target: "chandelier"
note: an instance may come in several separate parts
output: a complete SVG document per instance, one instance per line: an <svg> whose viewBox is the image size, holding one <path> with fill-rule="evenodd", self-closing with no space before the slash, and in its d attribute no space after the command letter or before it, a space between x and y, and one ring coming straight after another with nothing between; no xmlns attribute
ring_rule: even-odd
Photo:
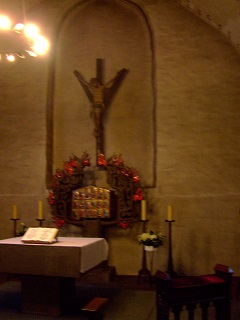
<svg viewBox="0 0 240 320"><path fill-rule="evenodd" d="M21 23L13 24L9 17L4 15L0 15L0 61L8 61L12 62L19 58L24 59L28 57L35 57L46 54L49 48L49 43L46 38L41 35L37 26L32 24L26 24Z"/></svg>

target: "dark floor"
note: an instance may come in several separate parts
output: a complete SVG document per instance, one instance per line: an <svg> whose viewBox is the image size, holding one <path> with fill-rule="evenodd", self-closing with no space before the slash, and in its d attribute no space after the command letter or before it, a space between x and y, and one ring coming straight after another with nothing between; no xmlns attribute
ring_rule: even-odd
<svg viewBox="0 0 240 320"><path fill-rule="evenodd" d="M76 285L77 300L79 304L78 312L74 315L63 315L60 317L26 314L21 313L21 285L17 278L12 280L3 282L0 286L0 320L52 320L56 319L75 320L87 320L80 312L81 306L86 303L95 296L104 297L108 298L109 302L106 306L104 314L104 320L156 320L155 295L154 286L148 282L137 284L137 279L130 277L123 278L116 277L115 280L109 283L101 283L77 282Z"/></svg>
<svg viewBox="0 0 240 320"><path fill-rule="evenodd" d="M138 284L137 277L123 276L118 276L110 283L77 283L77 293L78 299L84 303L94 296L103 296L108 298L110 302L106 305L104 320L156 320L155 293L155 287L153 283L145 280L149 279L142 279ZM20 282L16 279L11 279L11 281L3 282L0 286L0 320L51 320L55 319L76 320L82 320L87 319L80 314L74 315L67 315L59 317L54 317L25 314L21 313L21 287ZM240 320L240 292L237 298L237 287L240 282L239 278L234 278L232 289L233 298L232 303L232 320ZM181 313L181 320L188 320L187 314ZM196 313L195 320L199 320L202 318ZM171 315L169 320L173 320L173 315ZM210 315L209 320L214 319Z"/></svg>

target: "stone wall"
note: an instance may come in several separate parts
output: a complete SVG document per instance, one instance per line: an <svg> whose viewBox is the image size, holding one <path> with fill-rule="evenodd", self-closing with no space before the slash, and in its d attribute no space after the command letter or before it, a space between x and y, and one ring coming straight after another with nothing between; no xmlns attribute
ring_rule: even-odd
<svg viewBox="0 0 240 320"><path fill-rule="evenodd" d="M147 189L149 228L161 226L166 236L165 244L155 253L153 270L160 268L166 271L168 255L168 226L165 221L168 203L172 205L175 222L173 224L173 259L175 271L190 274L211 272L214 265L220 263L230 265L238 275L240 269L239 260L239 193L240 180L239 167L239 104L240 92L239 85L240 71L239 56L233 47L216 31L186 10L174 1L115 1L129 5L137 5L140 14L144 13L152 33L154 58L154 86L156 91L155 132L156 163L154 169L156 173L155 186ZM37 201L44 198L45 225L51 225L50 209L47 203L46 175L47 125L46 117L48 112L49 74L50 56L39 60L19 61L13 65L2 64L0 78L1 122L0 209L0 230L1 238L12 237L12 204L17 203L22 221L29 225L36 225L37 211ZM115 265L119 274L136 274L141 267L142 248L138 244L136 239L141 230L141 223L136 223L128 228L112 227L107 229L107 235L110 245L110 264ZM56 1L52 1L31 14L48 23L45 29L54 40L61 19L77 1L63 1L62 6ZM115 29L114 36L122 40L122 36ZM76 154L82 151L80 143L77 150L71 150ZM89 62L89 75L92 71L92 58ZM63 95L69 93L62 87ZM121 101L121 109L127 106ZM125 143L131 147L132 140ZM137 159L141 158L141 154L136 154ZM139 139L138 144L144 143Z"/></svg>

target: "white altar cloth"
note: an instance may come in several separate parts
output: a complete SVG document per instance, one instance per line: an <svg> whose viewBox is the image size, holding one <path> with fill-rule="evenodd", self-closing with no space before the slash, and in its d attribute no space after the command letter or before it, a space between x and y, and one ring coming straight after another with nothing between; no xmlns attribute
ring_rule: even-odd
<svg viewBox="0 0 240 320"><path fill-rule="evenodd" d="M38 250L38 248L45 248L49 247L52 253L53 251L57 252L57 248L67 248L71 249L76 248L75 253L79 255L79 272L83 273L91 269L99 264L103 261L107 260L109 248L108 244L104 238L95 238L73 237L58 237L58 241L54 243L50 244L40 244L24 243L21 241L22 237L17 237L1 240L0 241L0 259L4 258L1 254L1 250L2 246L7 245L13 245L15 250L19 246L23 246L25 247L30 246L34 246L37 248L32 248L33 256ZM2 271L1 268L1 260L0 263L0 271ZM21 264L21 261L18 262ZM58 267L61 268L61 265ZM24 259L24 257L21 258Z"/></svg>

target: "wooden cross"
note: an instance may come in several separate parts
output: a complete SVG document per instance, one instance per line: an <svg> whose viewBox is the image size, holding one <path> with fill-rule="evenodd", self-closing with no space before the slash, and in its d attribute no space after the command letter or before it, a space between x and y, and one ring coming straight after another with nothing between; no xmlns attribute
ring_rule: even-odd
<svg viewBox="0 0 240 320"><path fill-rule="evenodd" d="M104 120L104 116L106 112L106 110L109 106L127 71L126 69L122 69L117 73L115 77L104 84L103 81L103 59L96 59L96 77L91 79L89 83L83 77L77 70L73 70L75 75L79 81L88 97L91 104L91 108L90 115L94 122L94 130L93 134L96 139L96 158L100 154L104 154L104 128L103 124Z"/></svg>

